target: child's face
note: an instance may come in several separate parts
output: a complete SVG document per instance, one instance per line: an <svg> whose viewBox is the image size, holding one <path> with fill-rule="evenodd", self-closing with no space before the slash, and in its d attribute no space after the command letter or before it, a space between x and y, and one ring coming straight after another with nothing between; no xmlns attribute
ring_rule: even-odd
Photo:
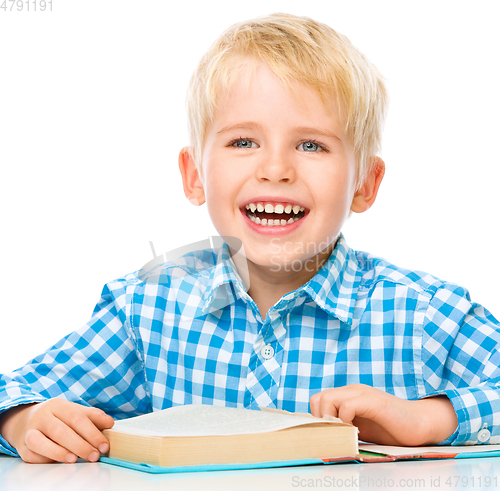
<svg viewBox="0 0 500 491"><path fill-rule="evenodd" d="M213 123L208 130L202 162L204 176L203 185L204 195L200 202L206 200L211 218L219 234L223 236L235 236L242 240L245 254L254 265L279 274L286 272L296 273L307 264L312 276L322 264L315 264L314 258L323 257L329 252L349 213L355 192L355 161L352 148L334 111L327 108L313 90L298 83L294 85L303 100L299 101L263 63L253 73L247 68L220 99ZM271 205L272 214L255 210L253 205ZM280 225L269 226L269 220L279 220ZM303 211L295 214L297 207Z"/></svg>

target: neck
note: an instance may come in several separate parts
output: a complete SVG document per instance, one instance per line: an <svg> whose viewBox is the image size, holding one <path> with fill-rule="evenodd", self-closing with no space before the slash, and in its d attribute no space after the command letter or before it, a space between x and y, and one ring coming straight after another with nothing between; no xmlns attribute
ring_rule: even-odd
<svg viewBox="0 0 500 491"><path fill-rule="evenodd" d="M299 288L310 280L325 263L333 250L335 246L335 242L328 247L316 255L303 262L301 270L288 270L284 268L280 271L256 264L247 259L248 273L248 283L242 278L248 289L248 293L256 303L264 320L269 309L281 298L285 295ZM235 261L236 266L238 267L237 261ZM241 267L237 269L241 272Z"/></svg>

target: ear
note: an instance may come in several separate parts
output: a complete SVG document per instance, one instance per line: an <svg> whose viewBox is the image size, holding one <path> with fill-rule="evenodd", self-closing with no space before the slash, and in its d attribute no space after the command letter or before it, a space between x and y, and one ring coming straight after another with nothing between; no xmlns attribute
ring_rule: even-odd
<svg viewBox="0 0 500 491"><path fill-rule="evenodd" d="M361 213L369 209L373 204L377 196L378 190L385 173L385 163L380 157L374 157L372 163L371 167L361 187L355 192L351 206L351 210L357 213Z"/></svg>
<svg viewBox="0 0 500 491"><path fill-rule="evenodd" d="M197 169L194 160L192 147L185 147L180 151L179 158L179 167L182 178L184 192L189 201L196 206L199 206L205 203L205 195L202 183Z"/></svg>

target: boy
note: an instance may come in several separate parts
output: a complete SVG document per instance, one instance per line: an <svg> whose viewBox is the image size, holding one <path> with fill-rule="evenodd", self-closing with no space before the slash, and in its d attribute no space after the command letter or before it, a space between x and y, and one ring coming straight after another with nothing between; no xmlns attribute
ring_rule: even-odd
<svg viewBox="0 0 500 491"><path fill-rule="evenodd" d="M374 204L384 173L384 162L377 156L387 97L381 75L346 39L324 25L305 18L278 14L233 26L210 48L193 76L188 99L191 145L180 151L179 164L186 196L195 205L207 204L211 219L221 236L240 239L245 254L236 253L230 242L216 255L201 250L144 275L134 273L106 285L90 322L18 371L3 376L0 388L0 449L30 462L74 462L79 457L95 462L110 447L100 430L113 426L113 418L128 417L180 404L199 403L256 408L261 405L336 417L359 426L361 440L400 445L499 443L500 325L487 311L469 300L467 291L425 274L400 269L384 261L350 249L340 231L350 212L364 212Z"/></svg>

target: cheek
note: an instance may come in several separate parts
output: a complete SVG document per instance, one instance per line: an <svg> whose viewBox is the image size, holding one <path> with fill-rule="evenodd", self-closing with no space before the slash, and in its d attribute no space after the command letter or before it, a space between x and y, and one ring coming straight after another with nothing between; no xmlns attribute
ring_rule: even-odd
<svg viewBox="0 0 500 491"><path fill-rule="evenodd" d="M238 194L248 179L248 176L243 176L243 169L239 168L235 165L231 165L231 162L223 161L220 161L207 167L205 183L205 189L207 197L207 202L209 198L214 203L229 203L234 202Z"/></svg>
<svg viewBox="0 0 500 491"><path fill-rule="evenodd" d="M222 217L227 217L228 213L233 209L235 200L234 192L234 188L230 180L217 173L210 173L209 178L206 179L205 184L205 191L206 201L209 213L213 221L220 221Z"/></svg>
<svg viewBox="0 0 500 491"><path fill-rule="evenodd" d="M320 210L325 223L342 222L348 216L354 194L354 184L349 173L332 173L315 182L311 188L317 209Z"/></svg>
<svg viewBox="0 0 500 491"><path fill-rule="evenodd" d="M312 188L317 196L321 195L321 200L341 203L347 199L352 192L353 194L354 180L349 171L332 171L316 176Z"/></svg>

